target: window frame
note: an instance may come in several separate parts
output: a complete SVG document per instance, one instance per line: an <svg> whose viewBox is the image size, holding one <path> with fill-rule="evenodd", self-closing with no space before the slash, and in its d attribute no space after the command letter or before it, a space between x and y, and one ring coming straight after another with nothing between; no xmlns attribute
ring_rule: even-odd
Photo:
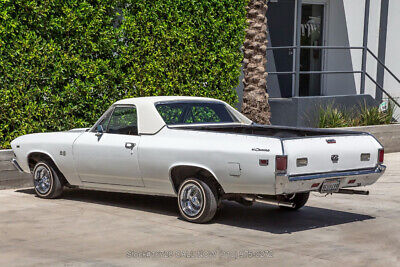
<svg viewBox="0 0 400 267"><path fill-rule="evenodd" d="M240 119L233 114L229 109L226 104L222 102L216 101L189 100L173 100L171 101L162 101L156 102L155 101L154 106L158 114L162 119L167 126L185 125L206 124L229 124L240 123ZM224 106L227 112L231 118L232 118L233 122L208 122L200 123L202 122L192 123L186 123L168 124L161 115L159 111L157 109L157 105L176 104L203 104L219 104ZM187 114L183 113L182 112L182 116L183 114L185 119Z"/></svg>
<svg viewBox="0 0 400 267"><path fill-rule="evenodd" d="M110 114L110 120L114 113L115 109L121 107L126 107L133 108L136 110L137 124L138 132L136 135L118 134L120 135L135 136L139 136L139 126L138 128L139 123L138 114L136 105L132 104L115 104L117 105L112 105L98 120L95 124L90 131L91 132L97 132L97 127L104 118L105 117L109 114ZM114 133L108 133L109 124L108 124L106 129L103 129L105 134L106 133L111 134L116 134Z"/></svg>

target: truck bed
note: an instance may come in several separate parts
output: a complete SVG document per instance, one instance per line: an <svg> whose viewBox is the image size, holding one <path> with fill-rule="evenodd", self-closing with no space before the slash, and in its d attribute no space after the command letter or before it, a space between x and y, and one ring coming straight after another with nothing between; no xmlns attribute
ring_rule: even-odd
<svg viewBox="0 0 400 267"><path fill-rule="evenodd" d="M304 137L322 136L351 135L370 135L367 133L354 131L344 130L331 129L309 128L290 127L284 126L263 125L255 124L250 125L236 124L208 124L202 125L199 124L195 125L181 125L167 126L175 129L182 129L189 130L187 129L202 131L209 131L225 133L243 134L263 136L274 137L283 139L287 138Z"/></svg>
<svg viewBox="0 0 400 267"><path fill-rule="evenodd" d="M371 135L367 133L343 130L300 128L290 127L255 125L220 125L202 125L174 126L174 128L181 129L201 131L206 131L271 137L280 139L282 146L282 154L287 156L287 175L303 175L317 173L322 173L375 168L378 162L378 149L381 147L378 141ZM362 160L362 154L366 158Z"/></svg>

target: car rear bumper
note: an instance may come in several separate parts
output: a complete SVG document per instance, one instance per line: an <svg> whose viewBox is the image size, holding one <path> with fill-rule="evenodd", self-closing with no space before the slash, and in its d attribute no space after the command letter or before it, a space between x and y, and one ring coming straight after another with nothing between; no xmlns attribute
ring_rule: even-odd
<svg viewBox="0 0 400 267"><path fill-rule="evenodd" d="M339 188L355 187L362 186L370 185L376 182L380 176L384 173L386 169L386 165L379 165L375 168L367 169L346 171L314 174L292 176L288 175L276 175L276 194L290 194L299 192L318 191L325 180L333 178L340 179L340 183Z"/></svg>

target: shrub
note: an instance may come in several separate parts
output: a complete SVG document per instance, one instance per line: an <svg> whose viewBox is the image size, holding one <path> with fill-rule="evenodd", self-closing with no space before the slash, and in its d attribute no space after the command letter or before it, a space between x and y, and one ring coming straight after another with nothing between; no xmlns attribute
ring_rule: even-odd
<svg viewBox="0 0 400 267"><path fill-rule="evenodd" d="M351 121L350 116L346 113L337 108L335 108L331 105L330 105L325 108L321 107L320 106L319 113L319 118L318 127L321 128L330 128L345 127L349 126L349 125Z"/></svg>
<svg viewBox="0 0 400 267"><path fill-rule="evenodd" d="M111 103L121 98L156 95L188 95L214 97L234 105L238 98L233 88L238 85L242 55L240 50L244 37L246 0L190 0L186 1L168 0L139 1L125 0L117 1L113 0L93 1L86 0L46 1L5 0L0 3L0 147L9 147L9 142L19 135L36 132L65 130L77 127L89 127Z"/></svg>
<svg viewBox="0 0 400 267"><path fill-rule="evenodd" d="M359 108L355 108L350 111L346 111L339 107L334 108L332 104L326 107L320 107L319 112L319 117L318 128L333 128L344 127L361 126L376 125L389 124L395 121L394 115L395 105L389 100L388 106L386 110L382 110L378 107L368 107L365 102L363 105L359 105Z"/></svg>
<svg viewBox="0 0 400 267"><path fill-rule="evenodd" d="M368 108L365 104L361 107L361 112L359 118L359 125L367 126L368 125L372 125L389 124L392 122L394 113L394 104L391 102L389 102L388 107L386 111L382 111L377 107L372 107Z"/></svg>

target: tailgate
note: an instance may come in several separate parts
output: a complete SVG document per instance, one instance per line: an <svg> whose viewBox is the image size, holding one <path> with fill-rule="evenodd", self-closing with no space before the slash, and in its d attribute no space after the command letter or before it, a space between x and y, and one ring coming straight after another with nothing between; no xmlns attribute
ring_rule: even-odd
<svg viewBox="0 0 400 267"><path fill-rule="evenodd" d="M287 174L292 175L319 173L323 173L335 171L354 170L368 168L372 168L377 165L378 157L378 149L382 147L372 136L364 134L358 135L349 135L326 137L310 137L290 139L285 139L281 141L283 142L284 154L288 156Z"/></svg>

